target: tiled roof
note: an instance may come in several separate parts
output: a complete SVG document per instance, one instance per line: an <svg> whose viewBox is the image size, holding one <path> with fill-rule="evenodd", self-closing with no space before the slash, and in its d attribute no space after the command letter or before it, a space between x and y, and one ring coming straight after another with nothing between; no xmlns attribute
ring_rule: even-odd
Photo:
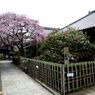
<svg viewBox="0 0 95 95"><path fill-rule="evenodd" d="M87 14L87 15L72 23L62 28L62 30L64 30L69 27L75 28L81 30L92 27L95 27L95 10L90 12Z"/></svg>

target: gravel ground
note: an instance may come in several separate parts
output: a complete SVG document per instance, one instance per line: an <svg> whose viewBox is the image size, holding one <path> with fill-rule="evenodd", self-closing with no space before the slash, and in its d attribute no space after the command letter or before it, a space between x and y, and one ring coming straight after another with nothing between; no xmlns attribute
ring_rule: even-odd
<svg viewBox="0 0 95 95"><path fill-rule="evenodd" d="M69 95L95 95L95 85L89 87L88 88L84 88L79 91L68 94Z"/></svg>

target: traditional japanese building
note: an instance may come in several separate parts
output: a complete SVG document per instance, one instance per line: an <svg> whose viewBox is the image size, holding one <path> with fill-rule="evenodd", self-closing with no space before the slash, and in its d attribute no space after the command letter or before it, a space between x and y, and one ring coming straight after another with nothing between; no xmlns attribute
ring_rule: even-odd
<svg viewBox="0 0 95 95"><path fill-rule="evenodd" d="M85 16L70 24L62 28L63 31L70 27L80 30L81 30L85 33L88 34L86 35L90 37L90 41L95 43L95 10L90 12Z"/></svg>
<svg viewBox="0 0 95 95"><path fill-rule="evenodd" d="M47 34L51 33L53 30L60 30L60 28L54 28L48 27L44 27L44 32Z"/></svg>

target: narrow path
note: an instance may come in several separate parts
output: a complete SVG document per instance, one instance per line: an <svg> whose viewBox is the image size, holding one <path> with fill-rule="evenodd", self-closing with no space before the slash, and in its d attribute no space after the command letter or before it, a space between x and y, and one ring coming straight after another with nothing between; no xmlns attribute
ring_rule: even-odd
<svg viewBox="0 0 95 95"><path fill-rule="evenodd" d="M49 92L39 84L36 82L26 74L23 72L18 68L12 64L11 63L10 61L0 61L1 71L2 89L3 87L3 95L54 95Z"/></svg>

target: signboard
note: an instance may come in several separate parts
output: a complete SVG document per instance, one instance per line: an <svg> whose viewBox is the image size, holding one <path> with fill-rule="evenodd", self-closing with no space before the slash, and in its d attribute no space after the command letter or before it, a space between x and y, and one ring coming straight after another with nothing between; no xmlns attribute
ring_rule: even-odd
<svg viewBox="0 0 95 95"><path fill-rule="evenodd" d="M69 47L64 47L64 64L65 64L69 63Z"/></svg>
<svg viewBox="0 0 95 95"><path fill-rule="evenodd" d="M67 73L67 77L74 77L74 73Z"/></svg>
<svg viewBox="0 0 95 95"><path fill-rule="evenodd" d="M64 47L64 54L69 54L69 47Z"/></svg>

